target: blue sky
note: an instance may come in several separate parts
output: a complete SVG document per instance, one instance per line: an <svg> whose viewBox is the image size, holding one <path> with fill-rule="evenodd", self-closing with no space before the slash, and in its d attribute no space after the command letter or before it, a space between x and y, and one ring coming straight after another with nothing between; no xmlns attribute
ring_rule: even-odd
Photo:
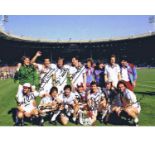
<svg viewBox="0 0 155 155"><path fill-rule="evenodd" d="M34 38L39 38L55 40L67 40L72 37L72 40L91 40L95 39L108 38L118 36L124 36L144 33L149 31L152 30L152 26L148 23L148 17L150 16L117 16L108 16L104 15L98 16L62 16L51 16L21 16L17 15L19 16L9 16L9 21L6 25L6 31L20 36L22 35L26 36L30 36Z"/></svg>

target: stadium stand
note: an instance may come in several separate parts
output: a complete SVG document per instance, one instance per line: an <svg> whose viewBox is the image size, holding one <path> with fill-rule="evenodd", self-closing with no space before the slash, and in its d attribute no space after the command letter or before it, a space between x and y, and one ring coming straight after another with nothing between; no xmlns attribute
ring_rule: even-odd
<svg viewBox="0 0 155 155"><path fill-rule="evenodd" d="M5 32L0 30L0 66L9 65L16 65L20 60L23 55L33 56L37 50L42 51L44 56L42 59L45 57L50 57L54 61L60 56L64 55L66 61L70 61L71 57L74 55L79 55L81 60L85 61L87 57L91 57L95 60L98 59L103 58L105 63L110 55L114 53L118 59L121 59L121 56L127 56L129 60L136 64L140 67L149 66L155 66L155 32L125 37L105 39L99 40L76 41L52 41L39 39L35 39L23 37L16 36Z"/></svg>

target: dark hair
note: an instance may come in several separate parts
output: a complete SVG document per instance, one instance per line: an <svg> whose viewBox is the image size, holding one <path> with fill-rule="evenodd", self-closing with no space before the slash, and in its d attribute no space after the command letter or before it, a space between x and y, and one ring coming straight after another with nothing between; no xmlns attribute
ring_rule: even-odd
<svg viewBox="0 0 155 155"><path fill-rule="evenodd" d="M22 65L24 61L24 60L28 58L29 59L31 58L27 56L23 56L21 59Z"/></svg>
<svg viewBox="0 0 155 155"><path fill-rule="evenodd" d="M58 94L58 88L56 87L52 87L49 94L53 93L55 90Z"/></svg>
<svg viewBox="0 0 155 155"><path fill-rule="evenodd" d="M97 82L96 81L92 81L90 84L92 87L92 85L96 85L97 87Z"/></svg>
<svg viewBox="0 0 155 155"><path fill-rule="evenodd" d="M46 57L44 59L45 62L45 59L49 59L47 60L51 61L50 58Z"/></svg>
<svg viewBox="0 0 155 155"><path fill-rule="evenodd" d="M79 56L75 56L71 57L74 58L79 61Z"/></svg>
<svg viewBox="0 0 155 155"><path fill-rule="evenodd" d="M121 84L123 84L127 89L127 86L124 80L120 80L117 85L117 90L119 86Z"/></svg>
<svg viewBox="0 0 155 155"><path fill-rule="evenodd" d="M116 55L113 54L109 57L111 58L109 59L114 58L116 59Z"/></svg>
<svg viewBox="0 0 155 155"><path fill-rule="evenodd" d="M95 69L98 70L99 68L100 70L99 65L104 63L103 62L102 60L98 60L96 63Z"/></svg>
<svg viewBox="0 0 155 155"><path fill-rule="evenodd" d="M109 58L109 62L110 64L111 58L115 58L116 61L116 55L112 54Z"/></svg>
<svg viewBox="0 0 155 155"><path fill-rule="evenodd" d="M66 85L64 88L64 90L69 89L71 90L69 91L72 91L72 87L70 85Z"/></svg>
<svg viewBox="0 0 155 155"><path fill-rule="evenodd" d="M90 62L91 64L92 67L94 63L92 58L87 58L87 62Z"/></svg>
<svg viewBox="0 0 155 155"><path fill-rule="evenodd" d="M126 61L127 63L128 59L126 56L125 57L124 55L121 59L121 61Z"/></svg>
<svg viewBox="0 0 155 155"><path fill-rule="evenodd" d="M64 63L64 58L60 57L58 57L57 62L60 60L63 60L63 65Z"/></svg>

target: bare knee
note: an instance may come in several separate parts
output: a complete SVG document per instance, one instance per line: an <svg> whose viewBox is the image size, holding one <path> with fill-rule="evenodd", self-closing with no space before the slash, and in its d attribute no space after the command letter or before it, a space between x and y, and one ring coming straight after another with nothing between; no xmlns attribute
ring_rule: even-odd
<svg viewBox="0 0 155 155"><path fill-rule="evenodd" d="M65 116L61 116L61 122L63 125L67 125L69 121L69 119Z"/></svg>
<svg viewBox="0 0 155 155"><path fill-rule="evenodd" d="M18 112L17 117L20 119L22 119L24 116L23 112Z"/></svg>
<svg viewBox="0 0 155 155"><path fill-rule="evenodd" d="M131 109L128 108L126 109L125 110L129 116L131 113Z"/></svg>
<svg viewBox="0 0 155 155"><path fill-rule="evenodd" d="M31 117L31 114L26 112L24 115L26 115L24 116L28 118Z"/></svg>
<svg viewBox="0 0 155 155"><path fill-rule="evenodd" d="M38 110L34 110L33 113L35 116L39 115L39 114Z"/></svg>

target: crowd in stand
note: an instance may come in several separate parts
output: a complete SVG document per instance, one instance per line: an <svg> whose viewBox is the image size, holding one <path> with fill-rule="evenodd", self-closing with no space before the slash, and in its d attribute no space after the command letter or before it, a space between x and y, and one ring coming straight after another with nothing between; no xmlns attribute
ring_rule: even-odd
<svg viewBox="0 0 155 155"><path fill-rule="evenodd" d="M6 66L4 67L0 67L0 80L5 80L9 78L13 78L15 74L16 68L15 66Z"/></svg>

